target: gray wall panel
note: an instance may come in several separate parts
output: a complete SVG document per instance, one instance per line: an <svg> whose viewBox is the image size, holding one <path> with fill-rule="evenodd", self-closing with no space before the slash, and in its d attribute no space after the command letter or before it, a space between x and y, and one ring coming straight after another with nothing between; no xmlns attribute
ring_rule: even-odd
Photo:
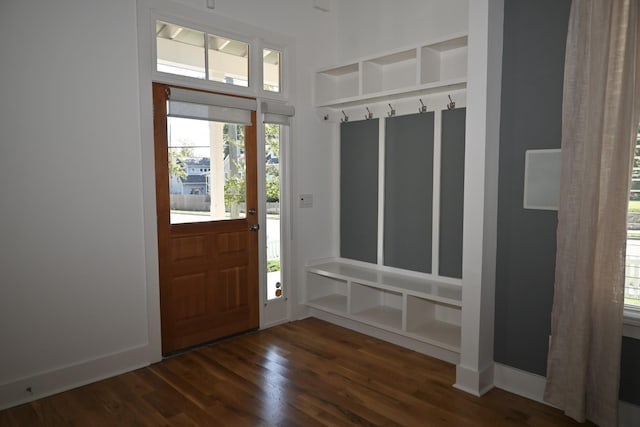
<svg viewBox="0 0 640 427"><path fill-rule="evenodd" d="M342 123L340 127L340 249L341 257L373 263L377 262L378 199L379 123L378 119L362 121Z"/></svg>
<svg viewBox="0 0 640 427"><path fill-rule="evenodd" d="M431 272L432 254L432 205L433 183L433 147L434 113L427 113L386 118L385 153L384 243L384 265L422 272Z"/></svg>
<svg viewBox="0 0 640 427"><path fill-rule="evenodd" d="M446 110L442 112L441 163L440 208L439 243L439 275L462 279L462 269L464 188L465 129L466 117L466 107L453 110Z"/></svg>
<svg viewBox="0 0 640 427"><path fill-rule="evenodd" d="M524 163L526 149L559 148L561 142L562 96L565 44L567 34L570 0L551 0L533 1L505 1L499 178L497 263L496 272L494 357L497 362L540 375L545 375L554 281L557 213L553 211L523 209Z"/></svg>

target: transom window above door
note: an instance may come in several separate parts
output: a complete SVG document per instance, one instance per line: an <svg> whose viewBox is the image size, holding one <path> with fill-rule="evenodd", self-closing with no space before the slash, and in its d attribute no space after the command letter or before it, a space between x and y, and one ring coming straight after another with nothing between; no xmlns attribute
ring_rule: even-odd
<svg viewBox="0 0 640 427"><path fill-rule="evenodd" d="M251 81L250 76L257 70L251 70L251 64L262 64L262 91L281 93L281 52L275 49L260 49L261 52L254 52L249 42L244 41L187 27L161 20L156 20L155 34L156 38L156 71L176 75L241 87L251 87ZM261 54L263 60L252 62L252 55Z"/></svg>

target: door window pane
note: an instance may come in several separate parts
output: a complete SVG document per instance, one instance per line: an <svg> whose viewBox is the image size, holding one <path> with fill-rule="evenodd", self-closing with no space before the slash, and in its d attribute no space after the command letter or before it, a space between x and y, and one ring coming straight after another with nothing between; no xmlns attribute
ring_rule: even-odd
<svg viewBox="0 0 640 427"><path fill-rule="evenodd" d="M205 64L204 33L196 30L161 21L156 21L157 71L203 79L205 78Z"/></svg>
<svg viewBox="0 0 640 427"><path fill-rule="evenodd" d="M266 230L267 252L267 300L281 298L283 294L281 271L281 258L280 254L281 244L281 232L280 209L281 190L280 171L280 141L281 129L280 125L270 124L265 124L265 168L267 226Z"/></svg>
<svg viewBox="0 0 640 427"><path fill-rule="evenodd" d="M249 75L249 47L248 43L209 34L208 37L208 52L209 80L241 86L248 87Z"/></svg>
<svg viewBox="0 0 640 427"><path fill-rule="evenodd" d="M280 92L281 80L281 68L280 64L281 58L281 54L279 51L271 49L263 49L263 87L265 91Z"/></svg>
<svg viewBox="0 0 640 427"><path fill-rule="evenodd" d="M246 180L244 125L173 117L168 117L168 132L169 184L171 216L171 224L245 218L245 208Z"/></svg>

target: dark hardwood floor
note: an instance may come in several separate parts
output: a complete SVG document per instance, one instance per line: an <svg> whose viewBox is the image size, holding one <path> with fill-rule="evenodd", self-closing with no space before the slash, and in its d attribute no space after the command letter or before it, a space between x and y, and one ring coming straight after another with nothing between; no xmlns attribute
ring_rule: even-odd
<svg viewBox="0 0 640 427"><path fill-rule="evenodd" d="M311 318L224 341L167 359L160 363L96 383L0 412L0 426L299 426L344 426L348 425L391 426L567 426L579 425L552 408L497 389L477 398L454 389L455 367L447 363Z"/></svg>

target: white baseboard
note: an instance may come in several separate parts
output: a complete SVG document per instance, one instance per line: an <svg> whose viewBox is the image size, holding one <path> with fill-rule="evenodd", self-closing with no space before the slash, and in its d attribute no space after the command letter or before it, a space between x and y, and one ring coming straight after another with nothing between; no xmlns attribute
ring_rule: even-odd
<svg viewBox="0 0 640 427"><path fill-rule="evenodd" d="M453 386L460 390L471 394L478 397L483 395L494 387L494 364L489 365L480 371L474 370L460 364L456 366L456 382Z"/></svg>
<svg viewBox="0 0 640 427"><path fill-rule="evenodd" d="M146 366L153 362L149 357L150 353L149 347L145 345L95 359L23 378L6 383L0 385L0 410L15 406L65 391Z"/></svg>
<svg viewBox="0 0 640 427"><path fill-rule="evenodd" d="M546 377L535 374L504 365L496 363L494 373L495 377L494 381L496 387L547 405L553 406L543 400L546 383ZM624 401L619 401L619 420L618 427L635 427L640 426L640 406L635 405Z"/></svg>
<svg viewBox="0 0 640 427"><path fill-rule="evenodd" d="M495 363L494 374L494 383L496 387L519 395L535 401L547 404L543 399L546 382L546 377L535 374L505 365L497 363Z"/></svg>

